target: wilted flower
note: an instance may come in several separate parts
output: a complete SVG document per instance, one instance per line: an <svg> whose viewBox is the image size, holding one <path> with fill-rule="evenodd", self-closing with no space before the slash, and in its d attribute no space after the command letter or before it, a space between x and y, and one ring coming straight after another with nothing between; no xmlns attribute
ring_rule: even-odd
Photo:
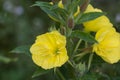
<svg viewBox="0 0 120 80"><path fill-rule="evenodd" d="M84 30L88 32L91 31L96 32L102 28L107 28L105 27L110 28L114 26L110 23L110 22L108 18L106 16L102 16L100 17L99 17L93 20L85 22L83 24L85 28ZM89 4L85 12L85 13L92 12L102 12L102 10L95 8L91 7L93 6Z"/></svg>
<svg viewBox="0 0 120 80"><path fill-rule="evenodd" d="M115 63L119 61L120 59L120 34L116 32L114 28L109 28L111 29L105 28L104 28L100 30L96 33L95 39L99 42L97 44L96 42L93 46L93 51L97 53L96 54L100 56L101 58L107 62L113 64L111 63Z"/></svg>
<svg viewBox="0 0 120 80"><path fill-rule="evenodd" d="M32 54L32 56L33 62L39 66L40 66L45 69L50 69L55 67L59 67L63 65L68 59L67 51L65 47L66 47L66 40L65 36L61 35L58 31L53 31L48 33L47 33L37 36L37 38L35 42L30 49L30 51Z"/></svg>

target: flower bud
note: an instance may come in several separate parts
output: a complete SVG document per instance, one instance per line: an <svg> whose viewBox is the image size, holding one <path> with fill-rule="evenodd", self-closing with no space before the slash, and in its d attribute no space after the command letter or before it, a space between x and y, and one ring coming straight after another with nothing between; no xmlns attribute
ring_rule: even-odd
<svg viewBox="0 0 120 80"><path fill-rule="evenodd" d="M80 7L80 11L83 12L85 11L90 1L91 0L85 0L84 2Z"/></svg>
<svg viewBox="0 0 120 80"><path fill-rule="evenodd" d="M68 27L71 29L75 28L74 27L74 19L73 18L69 18L68 21Z"/></svg>

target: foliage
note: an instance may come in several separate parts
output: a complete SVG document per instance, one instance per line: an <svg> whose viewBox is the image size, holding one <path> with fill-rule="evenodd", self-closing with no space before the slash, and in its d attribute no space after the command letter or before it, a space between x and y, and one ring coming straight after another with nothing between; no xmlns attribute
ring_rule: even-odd
<svg viewBox="0 0 120 80"><path fill-rule="evenodd" d="M48 17L40 8L36 7L30 7L36 1L32 0L28 1L22 0L1 0L0 3L0 51L0 80L54 80L56 77L56 80L61 80L60 78L60 74L57 69L53 69L47 72L40 68L40 67L36 69L35 65L31 59L32 58L27 56L32 55L29 52L28 47L30 46L25 47L24 45L31 45L34 41L36 36L47 31L48 26L53 26L54 23L58 26L59 22L53 22L53 20L49 18ZM104 62L100 57L95 54L93 56L94 60L92 60L92 64L89 70L90 71L86 70L88 62L89 54L85 54L87 55L83 57L82 63L79 63L81 71L80 71L79 75L81 78L83 80L119 80L120 78L120 69L119 71L120 64L119 62L115 64L110 65L110 64ZM116 20L115 21L115 16L119 14L119 11L120 1L108 0L102 0L94 1L96 0L91 0L91 1L95 6L100 8L104 11L106 11L111 20L114 24L117 29L117 31L120 31L119 27L118 27L120 22ZM60 72L65 74L64 76L69 80L70 80L75 76L75 75L71 73L75 71L74 70L70 64L66 63L65 65L69 65L69 67L65 66L59 68ZM84 39L84 36L83 38L84 40L81 45L85 45L84 41L88 40L89 44L91 44L95 42L96 41L90 42L94 39L87 33L79 32L84 35L88 36L88 39ZM65 11L64 14L60 14L59 17L57 15L59 21L63 20L64 21L67 16ZM64 10L60 9L56 6L55 6L50 10L58 12L56 10L63 12ZM75 44L70 40L68 44L70 44L71 50L72 51L74 45L75 48ZM23 13L16 13L17 8L23 10ZM73 28L79 28L78 24ZM80 49L84 47L85 46L79 46ZM77 41L79 37L78 36L77 38L75 34L76 39ZM46 2L49 0L41 0ZM21 46L16 48L15 49L16 46ZM74 72L78 73L77 70ZM36 73L33 75L34 71ZM85 76L80 76L81 74ZM32 74L33 76L35 78L32 78ZM63 15L66 15L66 16L63 17ZM62 24L65 24L63 21ZM77 11L75 9L75 11L73 13ZM99 14L103 14L105 13L101 13ZM12 53L9 51L13 51ZM70 74L68 75L70 76L66 75L66 74ZM73 34L70 30L69 31ZM57 75L53 74L56 73ZM79 59L80 58L76 59L79 60ZM69 68L69 70L66 69ZM70 79L67 78L72 78Z"/></svg>

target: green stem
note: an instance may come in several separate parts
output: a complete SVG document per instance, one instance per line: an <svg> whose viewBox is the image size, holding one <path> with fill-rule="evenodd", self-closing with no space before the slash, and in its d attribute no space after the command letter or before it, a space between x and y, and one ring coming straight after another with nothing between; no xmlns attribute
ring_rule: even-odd
<svg viewBox="0 0 120 80"><path fill-rule="evenodd" d="M70 60L68 60L68 62L74 69L74 66Z"/></svg>
<svg viewBox="0 0 120 80"><path fill-rule="evenodd" d="M76 60L77 61L78 61L87 54L90 52L85 51L87 52L83 52L74 56L74 57Z"/></svg>
<svg viewBox="0 0 120 80"><path fill-rule="evenodd" d="M88 43L86 41L85 43L85 48L87 48L88 47Z"/></svg>
<svg viewBox="0 0 120 80"><path fill-rule="evenodd" d="M54 74L56 74L56 69L58 68L54 68Z"/></svg>
<svg viewBox="0 0 120 80"><path fill-rule="evenodd" d="M93 52L91 55L90 53L88 64L88 69L89 71L93 58L93 54L94 56Z"/></svg>
<svg viewBox="0 0 120 80"><path fill-rule="evenodd" d="M57 69L57 72L59 76L61 79L62 80L67 80L65 78L59 69Z"/></svg>
<svg viewBox="0 0 120 80"><path fill-rule="evenodd" d="M82 41L81 39L80 39L77 44L73 52L74 55L77 50L79 46Z"/></svg>
<svg viewBox="0 0 120 80"><path fill-rule="evenodd" d="M81 57L89 53L90 52L83 52L81 53L74 56L75 57Z"/></svg>

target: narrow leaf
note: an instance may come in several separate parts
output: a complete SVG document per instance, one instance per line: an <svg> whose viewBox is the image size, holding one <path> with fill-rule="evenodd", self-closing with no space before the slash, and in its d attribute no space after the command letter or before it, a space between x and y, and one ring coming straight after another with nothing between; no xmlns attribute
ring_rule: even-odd
<svg viewBox="0 0 120 80"><path fill-rule="evenodd" d="M33 5L31 6L38 6L48 15L50 15L48 16L54 20L59 22L60 20L58 16L55 12L55 10L51 10L55 8L53 8L54 6L47 2L38 1Z"/></svg>
<svg viewBox="0 0 120 80"><path fill-rule="evenodd" d="M88 71L90 69L93 58L94 53L91 53L89 57L88 66Z"/></svg>
<svg viewBox="0 0 120 80"><path fill-rule="evenodd" d="M23 53L27 55L31 56L30 53L30 45L23 45L25 46L21 46L17 47L11 51L9 52L12 53Z"/></svg>
<svg viewBox="0 0 120 80"><path fill-rule="evenodd" d="M90 13L85 13L81 15L81 16L78 20L77 24L81 24L81 23L85 22L96 19L97 18L103 15L105 15L105 13L101 12L88 12Z"/></svg>
<svg viewBox="0 0 120 80"><path fill-rule="evenodd" d="M32 7L35 6L43 7L47 7L50 8L48 7L53 6L47 2L37 1L36 0L35 4L32 5Z"/></svg>
<svg viewBox="0 0 120 80"><path fill-rule="evenodd" d="M38 68L32 76L32 78L34 78L45 74L49 72L51 70L45 70L41 68L39 68L39 70Z"/></svg>
<svg viewBox="0 0 120 80"><path fill-rule="evenodd" d="M79 38L85 41L93 43L97 42L92 35L89 34L78 30L74 31L73 31L71 35L71 37L74 37Z"/></svg>

